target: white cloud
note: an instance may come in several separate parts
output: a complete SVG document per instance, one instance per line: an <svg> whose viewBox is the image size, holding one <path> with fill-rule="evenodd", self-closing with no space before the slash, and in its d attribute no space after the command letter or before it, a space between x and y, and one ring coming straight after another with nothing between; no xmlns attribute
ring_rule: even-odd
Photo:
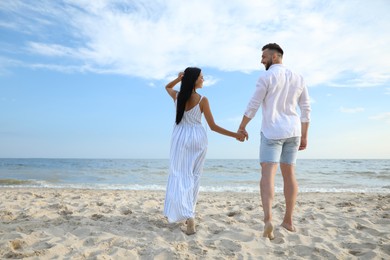
<svg viewBox="0 0 390 260"><path fill-rule="evenodd" d="M0 4L0 9L15 17L12 23L0 23L3 28L11 30L16 27L32 38L23 44L33 54L51 57L57 61L47 61L46 67L78 67L83 71L90 71L98 73L116 73L152 79L163 79L188 66L210 67L219 70L249 72L264 68L260 63L260 48L265 44L271 42L279 42L285 51L284 63L304 75L310 86L322 84L331 86L358 87L383 85L390 83L390 54L387 50L390 43L390 35L382 32L387 31L390 18L387 14L389 2L380 0L372 2L330 1L225 1L221 0L199 1L160 0L150 1L101 0L97 1L77 0L40 2L39 5L16 0L9 3ZM51 36L56 30L66 35L65 39ZM66 63L57 62L59 57L68 58Z"/></svg>
<svg viewBox="0 0 390 260"><path fill-rule="evenodd" d="M203 74L204 78L204 81L203 86L205 87L209 87L214 85L220 80L212 75L207 74ZM178 71L176 74L172 75L170 75L163 80L164 82L169 82L173 80L177 77L177 74L178 72L183 71L185 70L183 69L179 70ZM167 83L163 83L165 84ZM179 83L178 85L180 85Z"/></svg>
<svg viewBox="0 0 390 260"><path fill-rule="evenodd" d="M40 55L56 57L71 56L75 57L79 56L77 51L72 48L56 44L46 44L33 42L29 42L28 44L27 42L27 49L30 51Z"/></svg>
<svg viewBox="0 0 390 260"><path fill-rule="evenodd" d="M7 75L9 72L9 68L12 67L22 66L22 62L18 61L19 60L10 59L6 57L4 57L0 55L0 75Z"/></svg>
<svg viewBox="0 0 390 260"><path fill-rule="evenodd" d="M357 113L365 111L363 110L365 109L361 107L351 108L340 107L340 112L345 113Z"/></svg>
<svg viewBox="0 0 390 260"><path fill-rule="evenodd" d="M386 88L385 95L390 95L390 88Z"/></svg>
<svg viewBox="0 0 390 260"><path fill-rule="evenodd" d="M203 85L207 87L214 85L219 81L219 79L214 77L210 75L204 75L204 81Z"/></svg>
<svg viewBox="0 0 390 260"><path fill-rule="evenodd" d="M386 112L384 113L383 113L370 117L370 119L375 120L383 121L388 122L390 122L390 112Z"/></svg>
<svg viewBox="0 0 390 260"><path fill-rule="evenodd" d="M18 26L14 23L7 21L8 22L2 21L0 21L0 28L2 27L8 29L18 29Z"/></svg>

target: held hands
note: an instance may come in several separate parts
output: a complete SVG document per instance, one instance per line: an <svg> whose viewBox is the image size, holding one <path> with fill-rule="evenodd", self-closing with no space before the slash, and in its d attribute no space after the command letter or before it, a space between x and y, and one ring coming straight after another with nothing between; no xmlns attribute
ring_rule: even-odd
<svg viewBox="0 0 390 260"><path fill-rule="evenodd" d="M235 139L241 142L244 142L246 138L247 141L248 140L248 136L249 138L247 131L244 129L239 129L237 132L238 137Z"/></svg>

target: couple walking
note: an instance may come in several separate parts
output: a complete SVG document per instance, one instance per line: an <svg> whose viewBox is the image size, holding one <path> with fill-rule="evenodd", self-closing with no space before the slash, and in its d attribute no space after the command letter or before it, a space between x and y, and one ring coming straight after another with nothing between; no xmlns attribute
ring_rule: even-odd
<svg viewBox="0 0 390 260"><path fill-rule="evenodd" d="M286 207L284 219L281 225L289 231L296 231L293 222L293 213L298 191L298 187L295 175L295 167L297 151L305 149L307 145L307 138L310 115L310 107L308 91L303 78L299 75L294 73L282 65L283 51L279 44L271 43L263 46L261 61L266 70L258 79L255 91L249 103L237 132L231 132L217 125L214 121L207 98L198 94L196 90L203 87L203 76L200 69L191 67L179 73L178 77L166 85L166 90L175 102L176 108L176 118L171 141L169 174L165 198L164 213L170 223L186 220L187 226L187 234L195 234L195 208L199 191L200 178L204 163L207 147L207 135L201 123L201 118L203 114L211 130L227 136L233 137L242 142L249 137L245 127L255 115L261 105L262 107L262 117L260 155L261 174L260 191L264 215L264 229L263 236L273 240L272 207L274 196L274 180L279 163L284 181L284 192ZM172 88L181 81L180 93ZM298 106L300 110L300 116L297 112Z"/></svg>

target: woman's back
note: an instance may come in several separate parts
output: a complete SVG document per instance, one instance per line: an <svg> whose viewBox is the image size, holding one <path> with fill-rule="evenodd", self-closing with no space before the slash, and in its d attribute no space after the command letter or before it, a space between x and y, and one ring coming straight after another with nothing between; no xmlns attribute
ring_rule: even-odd
<svg viewBox="0 0 390 260"><path fill-rule="evenodd" d="M200 107L200 103L202 99L202 96L196 93L194 93L187 102L186 105L182 120L181 121L177 126L188 125L201 125L202 112ZM177 100L176 98L175 104L177 105Z"/></svg>

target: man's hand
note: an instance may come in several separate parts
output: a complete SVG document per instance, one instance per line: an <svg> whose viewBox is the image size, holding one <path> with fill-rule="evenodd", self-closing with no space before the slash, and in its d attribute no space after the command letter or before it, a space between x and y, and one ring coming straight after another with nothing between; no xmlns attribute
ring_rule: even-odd
<svg viewBox="0 0 390 260"><path fill-rule="evenodd" d="M300 150L305 150L307 147L307 138L301 138L299 149Z"/></svg>
<svg viewBox="0 0 390 260"><path fill-rule="evenodd" d="M248 139L248 134L246 130L244 129L238 129L237 133L241 135L241 137L236 139L239 140L237 141L244 142L246 138L247 141Z"/></svg>

